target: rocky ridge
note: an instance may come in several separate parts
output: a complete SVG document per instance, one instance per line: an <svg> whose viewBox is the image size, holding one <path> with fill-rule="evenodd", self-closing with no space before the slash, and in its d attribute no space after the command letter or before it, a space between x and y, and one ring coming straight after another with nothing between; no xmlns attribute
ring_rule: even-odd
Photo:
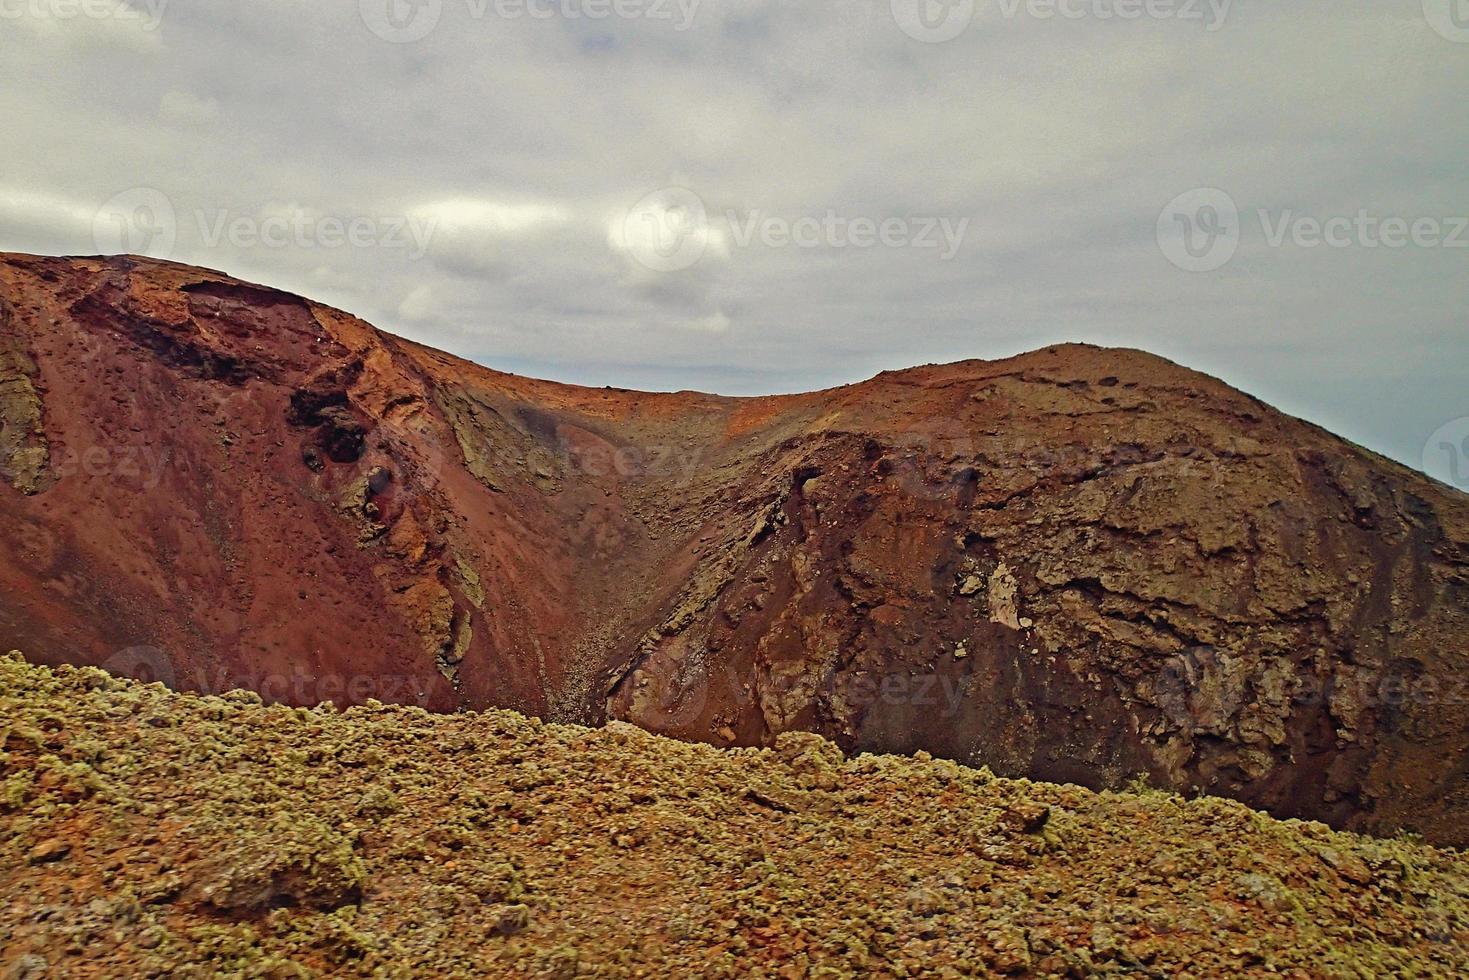
<svg viewBox="0 0 1469 980"><path fill-rule="evenodd" d="M13 549L0 568L0 637L46 663L88 663L206 693L244 686L284 703L394 701L444 710L501 706L563 722L627 720L652 731L724 745L772 745L784 731L819 731L848 751L925 751L1008 774L1116 788L1141 773L1168 789L1230 796L1276 813L1386 834L1405 827L1447 844L1469 844L1469 649L1469 498L1195 372L1142 352L1063 345L1000 361L920 367L829 391L756 399L582 388L505 375L386 334L340 311L207 270L138 259L53 259L0 257L0 529Z"/></svg>

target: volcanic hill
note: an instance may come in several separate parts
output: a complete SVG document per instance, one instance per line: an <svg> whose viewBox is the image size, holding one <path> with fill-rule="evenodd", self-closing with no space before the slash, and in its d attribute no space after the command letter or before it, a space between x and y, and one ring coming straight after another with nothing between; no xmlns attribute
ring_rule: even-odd
<svg viewBox="0 0 1469 980"><path fill-rule="evenodd" d="M244 687L286 704L404 702L436 709L502 707L560 722L628 721L655 732L722 745L771 745L782 731L815 730L849 751L927 752L1011 774L1106 788L1143 773L1160 787L1233 797L1275 813L1380 833L1408 827L1444 844L1469 842L1469 497L1273 409L1225 384L1144 352L1063 345L1000 361L921 367L826 391L756 399L574 387L500 373L384 333L340 311L210 271L138 258L62 259L7 255L0 265L0 641L44 663L98 664L195 692Z"/></svg>

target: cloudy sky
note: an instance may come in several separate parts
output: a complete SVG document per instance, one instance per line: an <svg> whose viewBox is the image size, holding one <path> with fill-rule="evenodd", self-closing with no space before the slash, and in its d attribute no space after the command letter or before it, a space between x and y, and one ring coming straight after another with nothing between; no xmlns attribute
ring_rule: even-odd
<svg viewBox="0 0 1469 980"><path fill-rule="evenodd" d="M308 294L397 332L507 370L581 383L746 394L812 389L918 363L1011 354L1068 339L1142 347L1199 368L1382 452L1451 480L1449 444L1469 453L1469 0L339 0L259 0L238 4L103 0L0 0L0 249L53 253L146 251ZM1469 462L1459 458L1458 484L1469 489Z"/></svg>

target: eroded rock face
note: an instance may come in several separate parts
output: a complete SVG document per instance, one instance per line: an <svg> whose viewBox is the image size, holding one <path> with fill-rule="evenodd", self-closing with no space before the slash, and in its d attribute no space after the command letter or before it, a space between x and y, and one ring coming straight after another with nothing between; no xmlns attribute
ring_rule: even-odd
<svg viewBox="0 0 1469 980"><path fill-rule="evenodd" d="M144 667L177 687L211 690L242 683L277 701L408 701L436 708L502 706L565 721L628 720L657 732L723 744L772 744L783 731L817 730L849 750L927 751L1012 774L1110 787L1145 772L1156 785L1232 796L1275 811L1362 829L1415 828L1440 841L1468 844L1469 498L1182 367L1140 352L1065 345L1002 361L920 368L825 392L755 399L578 388L504 375L383 334L345 314L207 271L141 260L7 258L0 262L6 350L20 351L41 414L25 411L28 447L48 446L26 492L0 485L0 529L16 546L0 573L0 632L41 659Z"/></svg>
<svg viewBox="0 0 1469 980"><path fill-rule="evenodd" d="M36 368L20 342L18 332L10 325L11 311L0 299L0 477L21 493L33 494L44 488L48 471L49 456L42 418L42 402L32 380Z"/></svg>

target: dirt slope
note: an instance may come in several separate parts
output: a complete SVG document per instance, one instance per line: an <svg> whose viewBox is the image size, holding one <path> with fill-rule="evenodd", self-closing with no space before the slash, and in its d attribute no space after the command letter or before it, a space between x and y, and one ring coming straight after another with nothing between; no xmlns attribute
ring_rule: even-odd
<svg viewBox="0 0 1469 980"><path fill-rule="evenodd" d="M8 976L642 976L781 977L1143 974L1149 976L1463 976L1469 969L1469 865L1462 854L1332 832L1319 823L1279 822L1233 802L1011 781L942 761L865 755L851 760L815 735L783 734L772 749L725 750L664 740L622 723L603 730L542 724L505 711L439 716L417 708L371 705L342 713L264 705L252 695L183 696L88 669L51 671L0 658L0 711L6 719L0 768L0 969Z"/></svg>
<svg viewBox="0 0 1469 980"><path fill-rule="evenodd" d="M209 271L141 259L0 258L0 524L0 638L46 663L87 662L205 692L245 686L287 703L395 701L441 708L503 706L558 721L628 720L653 731L720 744L769 745L783 730L819 730L849 750L927 751L1011 774L1113 787L1144 771L1159 785L1232 796L1276 813L1383 832L1409 826L1442 843L1469 844L1469 498L1279 412L1217 381L1143 352L1063 345L1002 361L923 367L824 392L753 400L580 388L504 375L385 334L343 313Z"/></svg>

